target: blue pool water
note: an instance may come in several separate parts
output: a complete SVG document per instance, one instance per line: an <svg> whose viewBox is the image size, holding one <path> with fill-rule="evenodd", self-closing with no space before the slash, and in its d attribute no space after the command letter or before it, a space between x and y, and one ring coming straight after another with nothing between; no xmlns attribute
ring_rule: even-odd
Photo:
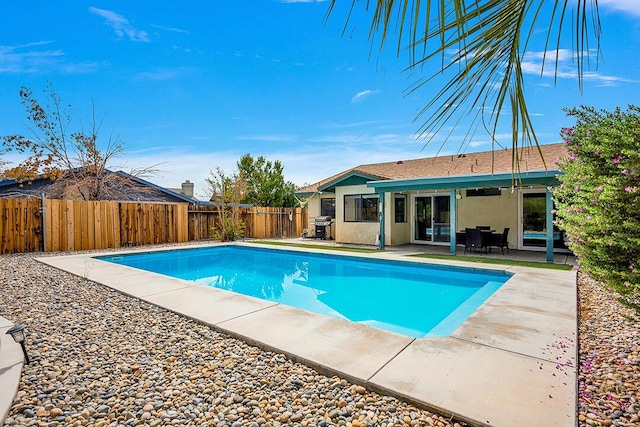
<svg viewBox="0 0 640 427"><path fill-rule="evenodd" d="M447 336L456 328L511 276L507 273L442 266L425 265L421 263L372 260L367 258L237 246L223 246L98 257L102 260L150 271L295 307L325 315L329 315L414 337L435 336Z"/></svg>

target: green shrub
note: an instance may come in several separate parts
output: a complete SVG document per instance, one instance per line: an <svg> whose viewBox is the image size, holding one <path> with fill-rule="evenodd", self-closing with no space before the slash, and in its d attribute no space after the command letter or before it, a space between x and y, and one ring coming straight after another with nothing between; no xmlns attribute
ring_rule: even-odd
<svg viewBox="0 0 640 427"><path fill-rule="evenodd" d="M216 240L219 240L223 242L234 241L244 236L245 228L245 224L242 219L236 218L229 212L221 216L221 224L218 226L211 226L211 237Z"/></svg>
<svg viewBox="0 0 640 427"><path fill-rule="evenodd" d="M564 173L560 175L561 185L555 189L554 195L557 211L557 225L567 233L568 246L576 255L583 271L620 293L626 303L640 308L640 219L640 108L631 105L626 113L617 108L614 112L600 111L585 106L566 110L569 116L576 117L575 127L564 128L561 133L568 151L568 157L558 163Z"/></svg>
<svg viewBox="0 0 640 427"><path fill-rule="evenodd" d="M223 241L234 241L244 236L245 226L240 208L240 201L245 190L245 182L241 174L235 173L228 177L221 168L217 167L216 170L210 173L210 177L206 179L211 195L211 200L214 204L215 208L216 218L215 225L210 228L212 238Z"/></svg>

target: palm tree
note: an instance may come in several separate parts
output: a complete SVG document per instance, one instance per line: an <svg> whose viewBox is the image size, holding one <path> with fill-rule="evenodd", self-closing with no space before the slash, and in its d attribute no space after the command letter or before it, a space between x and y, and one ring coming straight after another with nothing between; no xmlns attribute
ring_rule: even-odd
<svg viewBox="0 0 640 427"><path fill-rule="evenodd" d="M377 0L371 4L366 0L364 4L365 10L374 12L369 35L372 44L378 42L381 49L392 31L397 37L397 55L406 49L410 57L409 69L418 71L426 62L439 59L442 63L437 74L451 73L452 77L427 104L417 116L423 120L418 133L428 143L448 124L455 124L464 116L471 116L471 124L464 139L464 146L481 125L492 138L494 148L501 145L495 139L501 113L510 106L514 173L518 172L518 147L539 145L525 101L522 61L537 24L544 23L546 31L542 73L546 59L555 57L555 69L557 73L561 37L567 30L565 23L572 15L573 46L579 86L582 91L582 77L586 62L589 58L589 41L595 37L599 54L600 27L597 0L435 0ZM421 77L408 88L409 93L418 90L436 75ZM350 17L361 4L358 0L352 0L346 28ZM338 0L331 0L329 16ZM551 44L556 50L547 50Z"/></svg>

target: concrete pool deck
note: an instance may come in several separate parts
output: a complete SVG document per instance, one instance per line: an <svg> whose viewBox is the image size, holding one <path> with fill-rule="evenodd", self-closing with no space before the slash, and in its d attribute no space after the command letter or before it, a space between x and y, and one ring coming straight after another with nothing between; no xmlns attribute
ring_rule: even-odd
<svg viewBox="0 0 640 427"><path fill-rule="evenodd" d="M133 268L94 259L98 255L121 255L125 252L106 252L54 257L40 257L39 261L99 283L212 326L216 329L266 349L281 352L326 374L337 375L375 391L396 396L416 404L476 425L495 426L576 426L577 326L576 272L508 266L481 265L484 270L505 270L516 274L447 338L413 338L310 312ZM371 253L343 253L339 255L464 266L478 268L477 264L455 261L447 262L405 257L401 252L384 252ZM320 249L284 248L293 251L336 253ZM144 248L127 252L150 252L156 249ZM172 249L160 248L156 250L180 250L198 246Z"/></svg>

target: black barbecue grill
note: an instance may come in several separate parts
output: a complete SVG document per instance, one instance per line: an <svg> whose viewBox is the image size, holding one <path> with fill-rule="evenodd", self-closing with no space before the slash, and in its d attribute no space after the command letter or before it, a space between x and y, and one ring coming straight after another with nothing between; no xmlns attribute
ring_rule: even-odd
<svg viewBox="0 0 640 427"><path fill-rule="evenodd" d="M319 238L325 240L328 238L331 238L330 228L333 221L332 220L331 216L321 216L315 218L313 222L315 229L314 238ZM329 232L327 234L327 228L329 228Z"/></svg>

